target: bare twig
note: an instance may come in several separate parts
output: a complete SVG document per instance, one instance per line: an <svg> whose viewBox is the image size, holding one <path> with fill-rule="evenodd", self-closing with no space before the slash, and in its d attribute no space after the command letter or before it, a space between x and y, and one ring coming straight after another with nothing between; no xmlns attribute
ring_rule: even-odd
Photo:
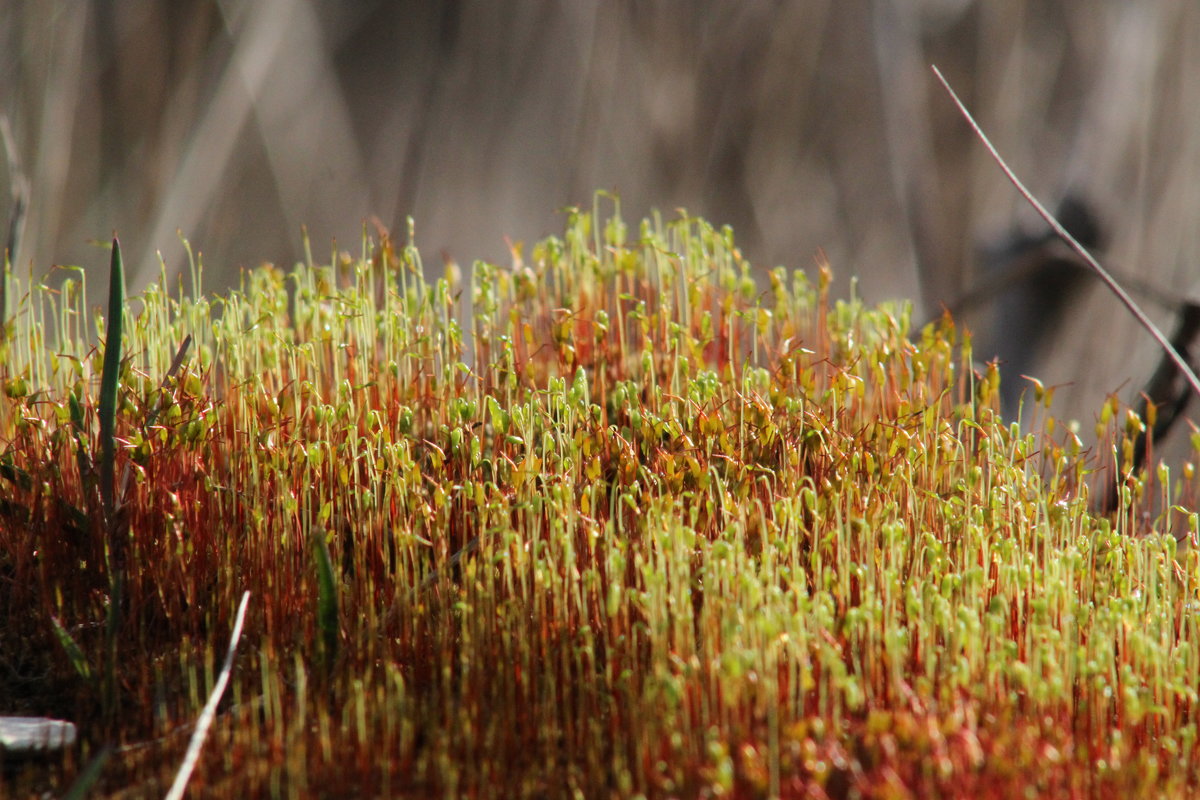
<svg viewBox="0 0 1200 800"><path fill-rule="evenodd" d="M1061 238L1073 249L1151 335L1164 351L1195 394L1200 395L1200 379L1163 333L1146 315L1131 297L1099 263L1028 190L1004 160L937 67L933 65L932 70L989 153L1021 194L1054 231Z"/></svg>
<svg viewBox="0 0 1200 800"><path fill-rule="evenodd" d="M167 795L167 800L180 800L195 766L216 712L216 708L227 685L232 669L234 656L241 634L250 595L250 591L245 591L241 599L231 637L229 648L220 674L198 721L183 762Z"/></svg>
<svg viewBox="0 0 1200 800"><path fill-rule="evenodd" d="M159 386L160 394L147 418L145 425L148 429L154 423L163 406L162 392L164 392L169 388L170 382L178 373L185 359L193 337L188 333L181 344L168 370Z"/></svg>

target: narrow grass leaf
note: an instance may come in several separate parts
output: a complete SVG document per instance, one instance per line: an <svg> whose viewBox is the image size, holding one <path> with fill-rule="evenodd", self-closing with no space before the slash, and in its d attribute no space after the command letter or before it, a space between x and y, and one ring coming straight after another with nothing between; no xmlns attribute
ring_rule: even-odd
<svg viewBox="0 0 1200 800"><path fill-rule="evenodd" d="M337 653L339 628L339 606L336 581L328 548L323 531L314 531L311 535L314 554L316 562L318 585L317 610L318 614L318 627L321 639L324 659L327 664L331 663Z"/></svg>
<svg viewBox="0 0 1200 800"><path fill-rule="evenodd" d="M63 796L63 800L81 800L88 796L93 786L99 778L103 768L114 751L114 747L106 746L92 758L73 783L67 793Z"/></svg>
<svg viewBox="0 0 1200 800"><path fill-rule="evenodd" d="M112 245L112 251L105 344L99 406L100 440L101 453L99 466L101 493L106 516L111 520L115 507L114 489L115 435L115 425L118 395L124 310L124 283L123 268L119 241L115 236Z"/></svg>
<svg viewBox="0 0 1200 800"><path fill-rule="evenodd" d="M118 528L115 489L116 416L119 392L122 335L124 324L124 276L119 241L113 236L108 311L99 405L100 439L100 458L98 465L101 505L106 535L109 587L105 634L107 656L101 693L106 716L111 722L118 711L117 691L117 634L120 627L124 562L124 540Z"/></svg>
<svg viewBox="0 0 1200 800"><path fill-rule="evenodd" d="M75 671L83 678L89 682L92 678L92 673L86 658L81 649L70 634L55 617L51 617L51 621L57 639L67 655Z"/></svg>
<svg viewBox="0 0 1200 800"><path fill-rule="evenodd" d="M13 464L11 452L6 452L0 463L0 479L3 479L15 485L21 489L27 491L32 488L33 481L28 472Z"/></svg>

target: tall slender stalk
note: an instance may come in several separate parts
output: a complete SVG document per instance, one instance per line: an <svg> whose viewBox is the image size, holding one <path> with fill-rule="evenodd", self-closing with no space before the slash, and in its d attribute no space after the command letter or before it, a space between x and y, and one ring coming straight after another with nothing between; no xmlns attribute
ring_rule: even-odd
<svg viewBox="0 0 1200 800"><path fill-rule="evenodd" d="M112 721L117 709L117 686L116 682L118 639L124 576L125 543L119 520L118 499L115 495L116 417L120 387L121 346L124 323L124 306L125 292L122 259L118 238L113 237L103 365L98 412L100 427L100 457L97 465L100 489L102 525L110 591L105 625L106 661L103 680L102 697L106 717Z"/></svg>

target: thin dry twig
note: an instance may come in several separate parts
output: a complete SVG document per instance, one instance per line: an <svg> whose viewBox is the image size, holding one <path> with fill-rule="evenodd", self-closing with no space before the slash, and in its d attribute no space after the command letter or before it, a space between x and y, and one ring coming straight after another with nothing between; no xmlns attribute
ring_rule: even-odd
<svg viewBox="0 0 1200 800"><path fill-rule="evenodd" d="M250 591L245 591L241 599L231 637L230 645L220 674L198 721L183 762L167 795L167 800L180 800L195 766L211 725L216 713L216 708L227 685L232 669L234 656L241 634L250 595Z"/></svg>
<svg viewBox="0 0 1200 800"><path fill-rule="evenodd" d="M1004 160L935 64L931 69L989 153L1022 196L1046 222L1084 261L1153 337L1177 368L1195 394L1200 396L1200 379L1163 333L1147 316L1125 290L1029 191Z"/></svg>

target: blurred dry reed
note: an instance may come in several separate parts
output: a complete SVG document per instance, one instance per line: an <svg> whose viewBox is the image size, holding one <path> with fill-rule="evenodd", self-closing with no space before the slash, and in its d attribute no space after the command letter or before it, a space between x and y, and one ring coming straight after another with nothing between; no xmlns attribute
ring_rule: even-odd
<svg viewBox="0 0 1200 800"><path fill-rule="evenodd" d="M54 263L95 263L91 243L119 229L130 246L131 290L157 275L159 250L173 273L185 263L177 229L204 252L210 285L235 283L238 266L300 259L302 224L316 247L357 250L364 220L401 230L411 214L422 249L461 261L509 259L503 237L528 241L561 228L561 206L588 203L597 187L618 191L629 216L680 206L733 227L746 254L758 265L805 266L823 248L841 276L859 275L866 298L911 297L929 315L991 281L980 248L1042 231L934 84L927 65L939 63L1019 174L1044 198L1084 197L1105 229L1104 264L1173 295L1194 289L1200 232L1191 221L1200 202L1200 132L1189 111L1200 106L1200 7L1188 0L1150 2L1033 0L997 4L957 0L756 3L724 2L363 2L191 0L50 0L0 3L0 110L9 118L24 175L0 174L0 220L12 217L8 186L27 177L29 201L15 263L41 274ZM965 320L979 331L977 353L1003 356L1010 387L1023 372L1059 384L1063 413L1088 413L1113 389L1129 401L1154 368L1155 346L1109 297L1081 286L1060 324L1028 336L1030 302L975 303ZM1159 308L1157 322L1170 327L1170 309Z"/></svg>

